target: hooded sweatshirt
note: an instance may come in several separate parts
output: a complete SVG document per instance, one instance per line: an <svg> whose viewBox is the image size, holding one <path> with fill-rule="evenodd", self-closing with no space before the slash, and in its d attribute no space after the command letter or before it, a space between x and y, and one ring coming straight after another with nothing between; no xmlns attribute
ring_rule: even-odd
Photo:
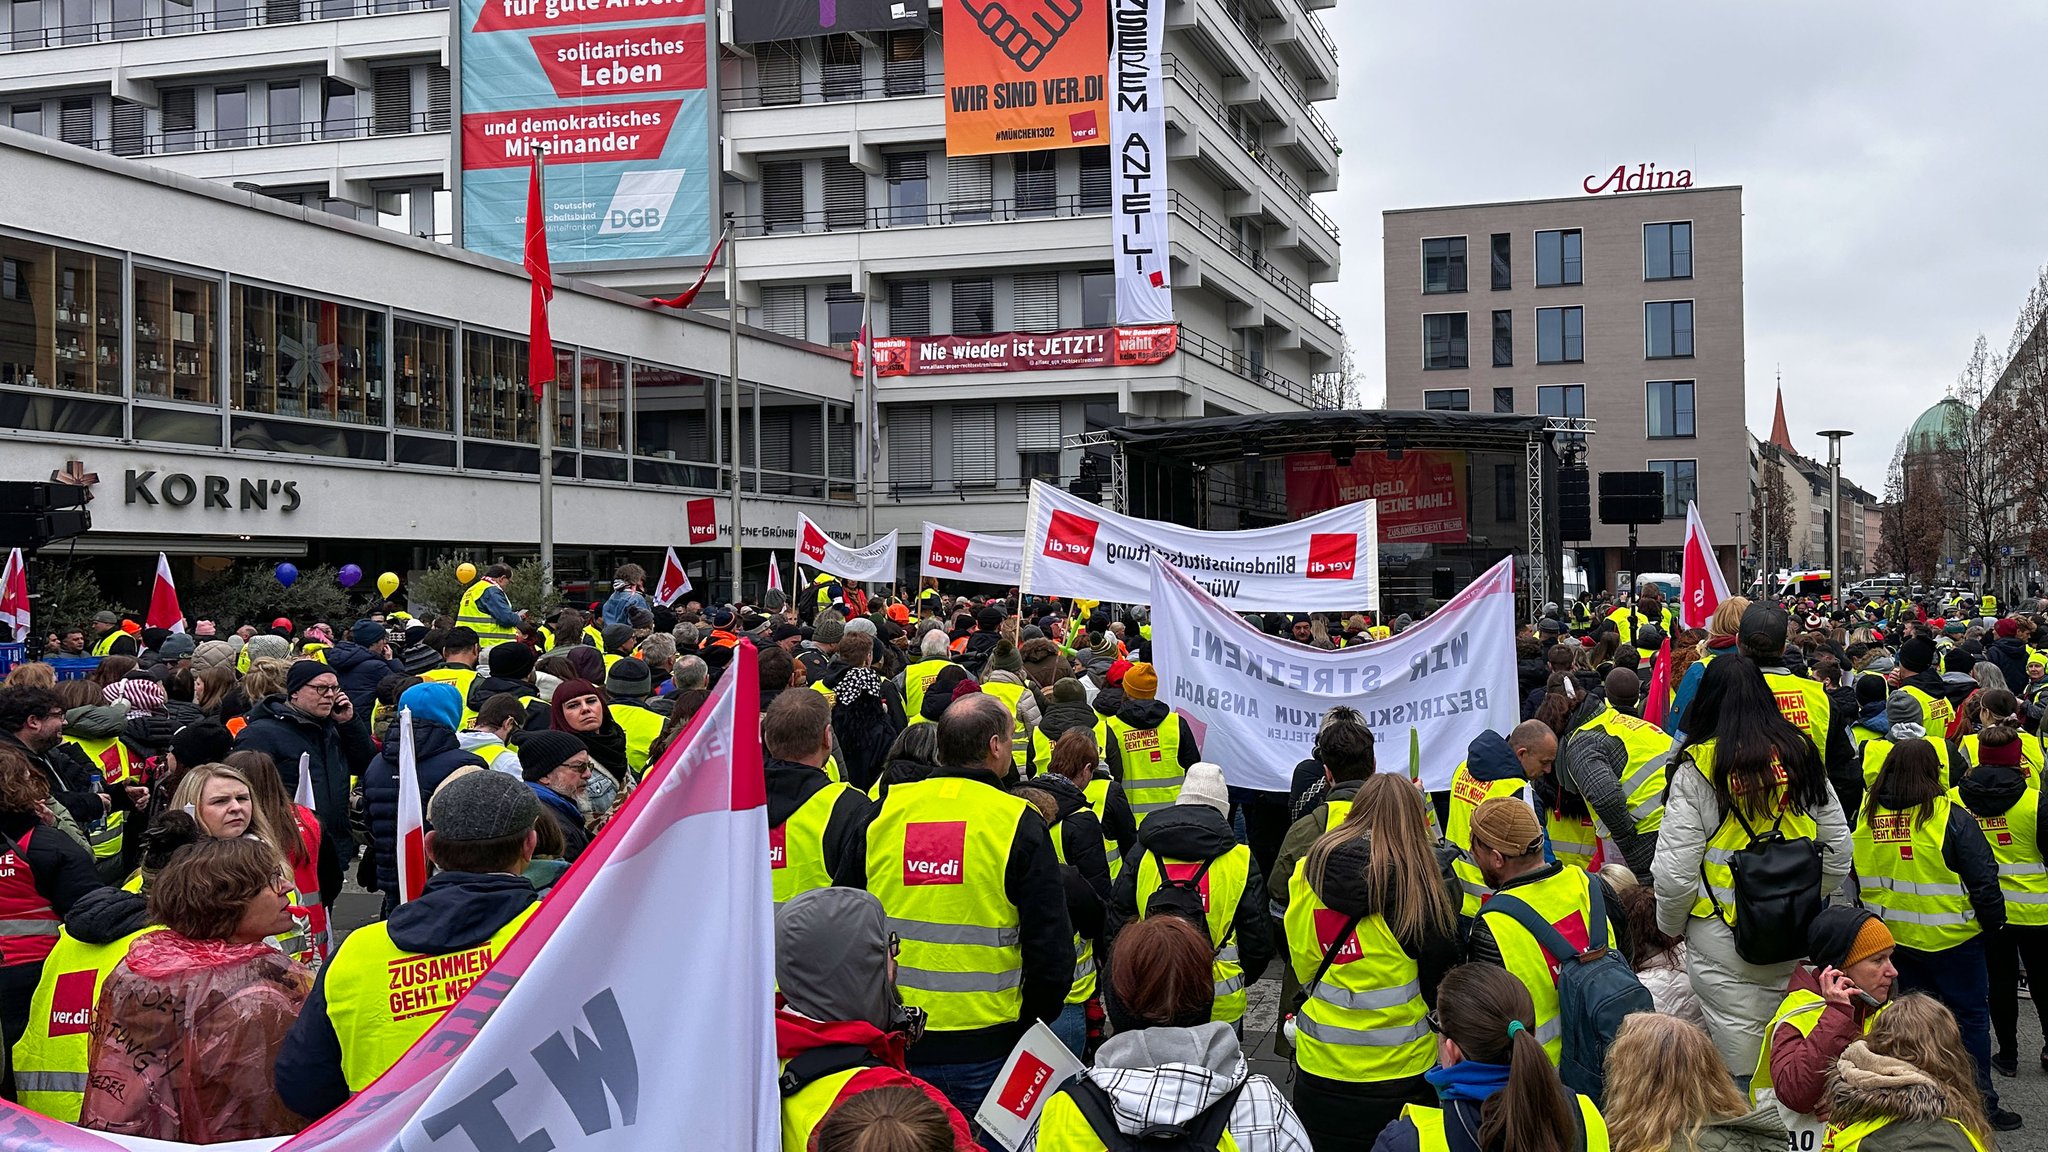
<svg viewBox="0 0 2048 1152"><path fill-rule="evenodd" d="M481 946L540 897L523 876L443 871L430 878L419 898L397 906L386 923L392 945L411 953L439 956ZM288 1106L307 1118L320 1118L347 1100L350 1094L342 1069L342 1049L325 1007L325 979L328 969L321 970L277 1057L273 1087Z"/></svg>
<svg viewBox="0 0 2048 1152"><path fill-rule="evenodd" d="M1127 698L1114 716L1118 721L1134 729L1157 729L1170 722L1180 725L1178 752L1178 764L1185 769L1200 761L1200 752L1195 737L1184 722L1175 717L1167 704L1156 699L1142 700ZM1120 745L1112 731L1103 754L1115 778L1124 779ZM1095 705L1100 708L1100 696Z"/></svg>
<svg viewBox="0 0 2048 1152"><path fill-rule="evenodd" d="M1138 878L1147 872L1156 880L1160 866L1153 855L1177 861L1215 860L1238 846L1232 827L1220 811L1204 803L1180 803L1155 811L1139 830L1137 850L1123 861L1114 889L1114 906L1126 922L1140 918L1142 910L1138 898ZM1248 860L1247 878L1233 914L1234 936L1247 987L1258 980L1274 956L1271 922L1266 910L1265 883L1255 858Z"/></svg>
<svg viewBox="0 0 2048 1152"><path fill-rule="evenodd" d="M1153 1125L1184 1124L1239 1085L1245 1085L1235 1101L1226 1128L1240 1152L1311 1152L1308 1137L1284 1096L1265 1076L1250 1074L1237 1037L1228 1023L1212 1022L1189 1028L1151 1027L1117 1035L1105 1042L1085 1075L1111 1097L1119 1130L1130 1137ZM1018 1152L1037 1152L1035 1128Z"/></svg>
<svg viewBox="0 0 2048 1152"><path fill-rule="evenodd" d="M832 782L820 768L770 757L765 760L768 818L770 828L781 827L807 802ZM873 807L864 795L856 790L847 789L833 802L823 838L824 861L827 874L837 879L846 867L863 868L864 862L851 855L860 838L858 833L873 816Z"/></svg>

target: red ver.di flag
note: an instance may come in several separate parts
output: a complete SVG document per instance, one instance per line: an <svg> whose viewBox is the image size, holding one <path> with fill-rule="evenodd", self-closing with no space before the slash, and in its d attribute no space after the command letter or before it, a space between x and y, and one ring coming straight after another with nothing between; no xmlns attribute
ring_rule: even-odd
<svg viewBox="0 0 2048 1152"><path fill-rule="evenodd" d="M1022 574L1023 538L989 535L922 522L923 540L920 575L990 584L1015 585Z"/></svg>
<svg viewBox="0 0 2048 1152"><path fill-rule="evenodd" d="M895 583L897 570L897 532L893 531L862 548L854 548L836 541L806 515L798 513L797 559L843 580L884 583Z"/></svg>
<svg viewBox="0 0 2048 1152"><path fill-rule="evenodd" d="M1695 502L1688 501L1686 534L1682 560L1680 616L1681 625L1686 628L1705 628L1722 601L1730 596L1722 569L1716 559Z"/></svg>

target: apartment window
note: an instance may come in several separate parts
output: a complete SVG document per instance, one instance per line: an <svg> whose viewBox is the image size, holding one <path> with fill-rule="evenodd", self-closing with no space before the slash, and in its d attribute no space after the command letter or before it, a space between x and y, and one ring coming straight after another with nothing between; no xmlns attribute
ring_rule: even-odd
<svg viewBox="0 0 2048 1152"><path fill-rule="evenodd" d="M1538 350L1538 364L1583 362L1583 309L1579 307L1541 308L1536 310Z"/></svg>
<svg viewBox="0 0 2048 1152"><path fill-rule="evenodd" d="M901 405L891 405L887 415L887 442L889 481L894 486L916 489L929 489L932 484L932 416L930 408Z"/></svg>
<svg viewBox="0 0 2048 1152"><path fill-rule="evenodd" d="M427 76L428 108L425 127L429 131L449 131L451 123L451 76L448 68L438 65L428 65Z"/></svg>
<svg viewBox="0 0 2048 1152"><path fill-rule="evenodd" d="M1676 222L1644 225L1644 279L1649 280L1688 279L1692 277L1692 226L1690 222Z"/></svg>
<svg viewBox="0 0 2048 1152"><path fill-rule="evenodd" d="M1541 415L1552 417L1584 418L1585 414L1585 386L1580 384L1538 386L1538 410Z"/></svg>
<svg viewBox="0 0 2048 1152"><path fill-rule="evenodd" d="M117 98L112 101L110 112L110 123L113 153L117 155L130 157L142 155L145 150L145 110L142 105Z"/></svg>
<svg viewBox="0 0 2048 1152"><path fill-rule="evenodd" d="M928 204L927 156L924 152L891 154L886 157L886 177L888 184L890 223L894 225L920 225L928 223Z"/></svg>
<svg viewBox="0 0 2048 1152"><path fill-rule="evenodd" d="M885 94L891 97L921 95L927 90L925 55L926 31L921 30L892 32L885 42Z"/></svg>
<svg viewBox="0 0 2048 1152"><path fill-rule="evenodd" d="M323 88L322 139L351 138L359 134L357 92L353 87L339 80L327 79Z"/></svg>
<svg viewBox="0 0 2048 1152"><path fill-rule="evenodd" d="M761 327L784 336L800 339L808 339L806 288L800 285L766 287L762 289L758 323Z"/></svg>
<svg viewBox="0 0 2048 1152"><path fill-rule="evenodd" d="M847 160L829 158L822 161L826 227L831 230L864 228L867 215L867 193L866 174Z"/></svg>
<svg viewBox="0 0 2048 1152"><path fill-rule="evenodd" d="M802 161L770 161L761 164L761 196L764 233L783 231L801 231L804 219L804 175Z"/></svg>
<svg viewBox="0 0 2048 1152"><path fill-rule="evenodd" d="M93 11L93 0L61 0L62 40L63 44L89 43L92 39Z"/></svg>
<svg viewBox="0 0 2048 1152"><path fill-rule="evenodd" d="M402 134L410 130L412 117L412 69L407 66L376 69L373 75L373 132L379 135Z"/></svg>
<svg viewBox="0 0 2048 1152"><path fill-rule="evenodd" d="M955 405L952 412L952 433L953 477L957 487L992 487L997 479L996 444L996 407L992 404Z"/></svg>
<svg viewBox="0 0 2048 1152"><path fill-rule="evenodd" d="M1649 460L1646 470L1665 474L1664 516L1666 520L1682 519L1687 514L1687 505L1697 500L1697 460Z"/></svg>
<svg viewBox="0 0 2048 1152"><path fill-rule="evenodd" d="M843 34L827 37L820 43L821 69L824 96L827 101L859 99L862 94L862 48L859 40L852 36Z"/></svg>
<svg viewBox="0 0 2048 1152"><path fill-rule="evenodd" d="M1518 503L1517 495L1518 483L1517 466L1503 463L1494 465L1493 474L1493 490L1495 519L1506 522L1516 520Z"/></svg>
<svg viewBox="0 0 2048 1152"><path fill-rule="evenodd" d="M1024 332L1054 331L1059 328L1059 306L1058 273L1020 273L1013 277L1011 331Z"/></svg>
<svg viewBox="0 0 2048 1152"><path fill-rule="evenodd" d="M826 297L829 330L828 342L836 346L847 347L859 338L863 321L864 302L862 297L846 289L833 288L827 290Z"/></svg>
<svg viewBox="0 0 2048 1152"><path fill-rule="evenodd" d="M925 280L898 280L889 283L889 329L892 336L926 336L930 334L929 282Z"/></svg>
<svg viewBox="0 0 2048 1152"><path fill-rule="evenodd" d="M1441 314L1424 314L1425 370L1461 369L1468 367L1468 344L1467 313L1445 313Z"/></svg>
<svg viewBox="0 0 2048 1152"><path fill-rule="evenodd" d="M1513 365L1513 310L1494 310L1492 314L1492 329L1493 347L1492 362L1494 367L1507 367Z"/></svg>
<svg viewBox="0 0 2048 1152"><path fill-rule="evenodd" d="M959 335L988 334L994 332L993 282L990 278L955 279L952 284L952 333Z"/></svg>
<svg viewBox="0 0 2048 1152"><path fill-rule="evenodd" d="M1110 209L1112 201L1112 183L1109 148L1105 147L1083 148L1079 152L1080 176L1080 211L1085 212L1104 212Z"/></svg>
<svg viewBox="0 0 2048 1152"><path fill-rule="evenodd" d="M273 144L298 142L301 138L301 121L303 117L301 90L298 81L288 82L272 82L267 87L268 115L267 139Z"/></svg>
<svg viewBox="0 0 2048 1152"><path fill-rule="evenodd" d="M1497 233L1491 235L1491 289L1497 291L1512 290L1512 253L1511 234L1505 233Z"/></svg>
<svg viewBox="0 0 2048 1152"><path fill-rule="evenodd" d="M1108 271L1080 273L1081 307L1081 326L1091 328L1107 327L1114 324L1115 302L1115 273Z"/></svg>
<svg viewBox="0 0 2048 1152"><path fill-rule="evenodd" d="M42 134L43 122L42 106L38 104L14 105L10 113L10 126L19 131L37 135Z"/></svg>
<svg viewBox="0 0 2048 1152"><path fill-rule="evenodd" d="M110 30L113 39L121 40L139 38L149 35L149 28L145 13L143 0L114 0L112 7L113 18Z"/></svg>
<svg viewBox="0 0 2048 1152"><path fill-rule="evenodd" d="M1424 409L1429 410L1469 412L1469 389L1438 389L1424 391Z"/></svg>
<svg viewBox="0 0 2048 1152"><path fill-rule="evenodd" d="M1650 439L1693 438L1696 434L1694 407L1694 381L1652 381L1646 385L1647 432Z"/></svg>
<svg viewBox="0 0 2048 1152"><path fill-rule="evenodd" d="M1511 387L1495 387L1493 391L1493 412L1498 413L1515 413L1515 390Z"/></svg>
<svg viewBox="0 0 2048 1152"><path fill-rule="evenodd" d="M250 142L247 93L242 86L214 89L214 146L220 148L247 146Z"/></svg>
<svg viewBox="0 0 2048 1152"><path fill-rule="evenodd" d="M1425 294L1461 293L1467 291L1466 252L1466 238L1462 237L1423 239L1423 290Z"/></svg>
<svg viewBox="0 0 2048 1152"><path fill-rule="evenodd" d="M1245 377L1255 379L1263 375L1266 369L1267 349L1266 331L1263 327L1238 329L1238 352L1242 359Z"/></svg>
<svg viewBox="0 0 2048 1152"><path fill-rule="evenodd" d="M949 156L947 162L947 200L951 222L984 222L991 219L993 195L992 156Z"/></svg>
<svg viewBox="0 0 2048 1152"><path fill-rule="evenodd" d="M1020 478L1025 481L1036 479L1055 484L1059 482L1061 433L1060 406L1056 401L1018 403L1015 419Z"/></svg>
<svg viewBox="0 0 2048 1152"><path fill-rule="evenodd" d="M18 50L40 48L46 46L43 24L43 0L17 0L12 5L12 35L11 46Z"/></svg>
<svg viewBox="0 0 2048 1152"><path fill-rule="evenodd" d="M1536 283L1539 287L1583 284L1582 249L1582 234L1579 229L1542 231L1536 233L1536 258L1537 264Z"/></svg>
<svg viewBox="0 0 2048 1152"><path fill-rule="evenodd" d="M1645 305L1646 355L1649 359L1688 358L1694 355L1693 301L1672 301L1668 302L1650 302Z"/></svg>
<svg viewBox="0 0 2048 1152"><path fill-rule="evenodd" d="M756 50L756 72L761 104L765 106L794 105L801 101L801 57L796 42L774 42L758 46Z"/></svg>
<svg viewBox="0 0 2048 1152"><path fill-rule="evenodd" d="M1014 154L1014 192L1018 216L1043 216L1055 214L1057 203L1056 152L1026 152Z"/></svg>

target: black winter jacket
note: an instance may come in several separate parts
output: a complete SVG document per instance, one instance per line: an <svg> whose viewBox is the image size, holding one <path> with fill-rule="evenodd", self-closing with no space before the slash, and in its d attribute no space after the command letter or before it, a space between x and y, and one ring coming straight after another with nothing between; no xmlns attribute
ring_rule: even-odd
<svg viewBox="0 0 2048 1152"><path fill-rule="evenodd" d="M36 890L60 917L67 916L79 899L103 885L91 852L56 827L44 824L32 813L0 812L0 830L22 847ZM24 837L29 838L26 845L20 844Z"/></svg>
<svg viewBox="0 0 2048 1152"><path fill-rule="evenodd" d="M860 842L861 832L873 816L873 805L861 791L848 789L834 802L826 824L823 843L825 870L836 882L844 875L850 883L854 873L865 868L865 860L852 855L852 846ZM765 763L768 823L771 829L786 823L797 810L831 783L830 778L819 768L769 757Z"/></svg>
<svg viewBox="0 0 2048 1152"><path fill-rule="evenodd" d="M363 773L363 786L378 888L388 895L397 892L396 847L398 831L399 788L397 770L398 744L394 738ZM415 754L421 798L424 803L455 770L467 764L488 768L482 757L462 750L455 731L415 713L413 727Z"/></svg>
<svg viewBox="0 0 2048 1152"><path fill-rule="evenodd" d="M152 921L148 914L146 896L110 885L91 890L78 897L64 917L64 927L67 934L83 943L97 946L110 944L149 925Z"/></svg>
<svg viewBox="0 0 2048 1152"><path fill-rule="evenodd" d="M1200 761L1200 750L1192 732L1162 701L1127 699L1114 718L1133 729L1158 729L1169 723L1179 725L1178 763L1183 769ZM1113 730L1102 755L1114 778L1121 780L1126 778L1126 771L1122 762L1121 747Z"/></svg>
<svg viewBox="0 0 2048 1152"><path fill-rule="evenodd" d="M377 747L371 735L366 710L358 710L347 723L316 719L292 708L281 693L263 699L247 714L248 723L236 740L236 749L263 752L272 758L288 795L296 795L300 754L310 754L315 804L325 838L333 843L343 866L354 858L356 849L348 815L351 777L361 774L377 756Z"/></svg>
<svg viewBox="0 0 2048 1152"><path fill-rule="evenodd" d="M465 703L468 710L473 713L479 711L492 696L504 693L520 696L526 704L526 717L519 727L523 730L541 730L550 727L550 711L548 703L541 699L535 685L529 681L479 675L471 683Z"/></svg>
<svg viewBox="0 0 2048 1152"><path fill-rule="evenodd" d="M358 713L368 713L373 703L377 686L386 676L406 673L402 665L379 656L369 649L344 641L325 652L326 662L334 671L343 691L350 699Z"/></svg>
<svg viewBox="0 0 2048 1152"><path fill-rule="evenodd" d="M11 733L0 732L0 744L20 752L44 774L53 801L67 809L82 828L88 828L108 811L100 793L93 792L91 780L92 766L82 750L68 743L58 743L45 754L32 751Z"/></svg>
<svg viewBox="0 0 2048 1152"><path fill-rule="evenodd" d="M1140 828L1138 849L1124 859L1114 887L1114 908L1127 921L1141 918L1137 882L1141 871L1148 871L1156 880L1161 866L1154 856L1180 861L1214 860L1238 846L1230 824L1219 811L1203 804L1177 804L1154 812ZM1263 877L1255 859L1249 859L1247 879L1231 920L1246 985L1257 981L1275 955Z"/></svg>

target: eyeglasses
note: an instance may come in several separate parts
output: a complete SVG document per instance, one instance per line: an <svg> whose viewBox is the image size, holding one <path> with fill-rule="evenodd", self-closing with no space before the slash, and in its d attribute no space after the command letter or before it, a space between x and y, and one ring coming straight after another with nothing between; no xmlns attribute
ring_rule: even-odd
<svg viewBox="0 0 2048 1152"><path fill-rule="evenodd" d="M342 690L338 684L327 685L309 684L307 689L321 696L337 696L342 694Z"/></svg>
<svg viewBox="0 0 2048 1152"><path fill-rule="evenodd" d="M1436 1010L1432 1009L1426 1012L1424 1018L1425 1025L1433 1034L1443 1035L1443 1028Z"/></svg>

